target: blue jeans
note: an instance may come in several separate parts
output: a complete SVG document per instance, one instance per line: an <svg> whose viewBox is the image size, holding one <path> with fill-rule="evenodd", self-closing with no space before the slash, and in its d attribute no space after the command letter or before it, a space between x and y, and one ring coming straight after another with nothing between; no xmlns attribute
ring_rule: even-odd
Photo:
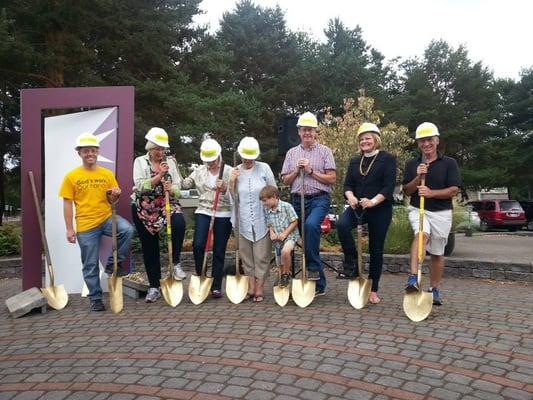
<svg viewBox="0 0 533 400"><path fill-rule="evenodd" d="M89 290L88 298L92 301L102 298L102 290L100 285L99 270L99 252L101 235L112 236L112 229L111 216L98 226L89 230L77 233L77 238L81 253L81 257L83 265L82 270L85 282ZM117 250L119 263L126 259L130 250L131 240L134 234L134 228L127 220L117 215ZM113 255L111 254L106 264L113 263Z"/></svg>
<svg viewBox="0 0 533 400"><path fill-rule="evenodd" d="M230 236L232 227L229 217L225 218L216 217L213 229L213 239L212 243L213 247L212 276L214 278L211 290L221 290L223 275L223 269L227 242ZM203 214L195 214L195 228L193 240L193 251L195 262L195 267L197 275L201 274L205 250L205 246L211 217Z"/></svg>
<svg viewBox="0 0 533 400"><path fill-rule="evenodd" d="M320 291L326 289L326 280L320 257L320 249L321 223L329 211L330 203L330 195L326 193L322 195L304 199L305 217L305 253L307 266L307 270L319 272L320 277L316 285L316 290ZM299 218L299 228L301 234L301 214L300 195L292 195L292 204Z"/></svg>
<svg viewBox="0 0 533 400"><path fill-rule="evenodd" d="M392 217L392 206L381 205L374 208L368 209L363 215L362 220L362 224L368 224L370 262L369 263L369 278L372 279L372 291L377 292L379 287L379 281L381 276L383 261L384 244L386 236ZM344 269L350 269L354 268L357 275L357 252L352 231L357 225L357 219L352 208L348 207L340 216L337 225L337 230L344 254ZM359 208L358 212L362 211Z"/></svg>

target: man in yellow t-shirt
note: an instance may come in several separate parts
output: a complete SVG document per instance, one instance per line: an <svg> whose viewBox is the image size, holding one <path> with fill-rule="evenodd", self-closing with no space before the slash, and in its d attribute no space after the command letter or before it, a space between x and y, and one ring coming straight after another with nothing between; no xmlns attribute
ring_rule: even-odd
<svg viewBox="0 0 533 400"><path fill-rule="evenodd" d="M113 174L110 170L97 165L97 159L99 151L99 143L97 137L89 133L83 133L77 138L76 149L82 161L82 165L72 170L65 175L58 195L64 199L64 216L66 227L66 237L68 242L75 243L77 238L80 247L83 266L82 270L85 282L89 290L89 297L92 311L104 311L99 275L99 262L98 258L101 235L111 236L112 231L110 202L116 202L120 195L121 191ZM119 275L125 275L125 269L122 265L122 261L127 257L134 231L132 225L122 217L117 216L117 248L119 267ZM108 274L112 273L113 267L113 259L110 255L105 269ZM76 209L76 231L73 224L74 205Z"/></svg>

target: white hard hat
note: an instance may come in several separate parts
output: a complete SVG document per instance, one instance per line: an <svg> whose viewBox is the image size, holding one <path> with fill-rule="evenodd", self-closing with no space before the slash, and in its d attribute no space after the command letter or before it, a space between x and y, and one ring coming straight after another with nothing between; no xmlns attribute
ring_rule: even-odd
<svg viewBox="0 0 533 400"><path fill-rule="evenodd" d="M252 137L244 137L240 142L237 150L239 154L242 159L254 160L258 158L260 151L259 145L256 139Z"/></svg>
<svg viewBox="0 0 533 400"><path fill-rule="evenodd" d="M415 135L415 139L426 138L424 137L440 136L437 126L435 124L428 122L424 122L417 127Z"/></svg>
<svg viewBox="0 0 533 400"><path fill-rule="evenodd" d="M99 141L97 137L93 134L88 132L83 133L77 137L76 142L76 149L83 147L100 147Z"/></svg>
<svg viewBox="0 0 533 400"><path fill-rule="evenodd" d="M212 139L207 139L202 142L200 149L200 157L202 161L207 162L213 161L217 159L221 152L221 146L216 140Z"/></svg>
<svg viewBox="0 0 533 400"><path fill-rule="evenodd" d="M378 127L375 124L367 122L364 122L359 128L357 132L357 137L364 133L372 132L377 134L380 135L380 131Z"/></svg>
<svg viewBox="0 0 533 400"><path fill-rule="evenodd" d="M149 130L145 136L145 139L149 141L154 143L160 147L169 148L168 137L168 135L164 129L156 127L154 127Z"/></svg>
<svg viewBox="0 0 533 400"><path fill-rule="evenodd" d="M308 127L317 128L318 126L317 117L316 119L315 115L310 112L306 112L299 117L297 122L297 126L298 128L303 127Z"/></svg>

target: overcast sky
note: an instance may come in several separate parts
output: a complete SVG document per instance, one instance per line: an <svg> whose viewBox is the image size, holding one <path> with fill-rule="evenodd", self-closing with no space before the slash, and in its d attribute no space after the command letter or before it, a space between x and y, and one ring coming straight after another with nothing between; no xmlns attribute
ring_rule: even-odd
<svg viewBox="0 0 533 400"><path fill-rule="evenodd" d="M347 27L353 29L357 24L362 28L365 41L384 54L387 58L421 56L431 39L443 39L455 47L460 44L466 44L471 60L482 61L484 65L492 69L496 77L518 79L521 68L533 66L533 52L530 47L533 37L533 1L527 0L283 0L255 0L255 3L265 7L273 7L278 3L284 12L288 27L294 31L298 30L310 33L318 40L323 41L325 37L323 33L329 19L339 17ZM224 12L234 9L236 0L203 0L200 8L207 12L195 18L196 23L209 24L211 31L215 31Z"/></svg>

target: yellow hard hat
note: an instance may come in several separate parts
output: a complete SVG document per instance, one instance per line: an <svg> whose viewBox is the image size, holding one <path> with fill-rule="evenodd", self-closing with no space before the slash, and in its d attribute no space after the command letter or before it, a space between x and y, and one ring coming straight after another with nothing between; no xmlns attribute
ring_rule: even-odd
<svg viewBox="0 0 533 400"><path fill-rule="evenodd" d="M84 147L100 147L99 140L93 133L85 132L83 133L77 137L76 142L76 149Z"/></svg>
<svg viewBox="0 0 533 400"><path fill-rule="evenodd" d="M200 149L200 157L203 162L210 162L216 160L219 156L221 152L221 146L216 140L212 139L207 139L202 142Z"/></svg>
<svg viewBox="0 0 533 400"><path fill-rule="evenodd" d="M428 122L424 122L417 127L415 135L415 139L417 139L435 136L440 136L437 126L435 124Z"/></svg>
<svg viewBox="0 0 533 400"><path fill-rule="evenodd" d="M364 122L359 128L357 132L357 137L364 133L372 132L377 134L380 135L380 131L378 127L375 124L367 122Z"/></svg>
<svg viewBox="0 0 533 400"><path fill-rule="evenodd" d="M309 127L316 128L318 127L318 123L317 119L314 114L310 112L306 112L299 117L297 122L297 126L298 128L303 127Z"/></svg>
<svg viewBox="0 0 533 400"><path fill-rule="evenodd" d="M149 130L145 136L145 139L161 147L168 148L169 148L168 137L168 135L164 129L156 127L154 127Z"/></svg>
<svg viewBox="0 0 533 400"><path fill-rule="evenodd" d="M244 137L240 142L237 150L239 154L242 159L254 160L258 158L260 151L259 145L256 139L252 137Z"/></svg>

